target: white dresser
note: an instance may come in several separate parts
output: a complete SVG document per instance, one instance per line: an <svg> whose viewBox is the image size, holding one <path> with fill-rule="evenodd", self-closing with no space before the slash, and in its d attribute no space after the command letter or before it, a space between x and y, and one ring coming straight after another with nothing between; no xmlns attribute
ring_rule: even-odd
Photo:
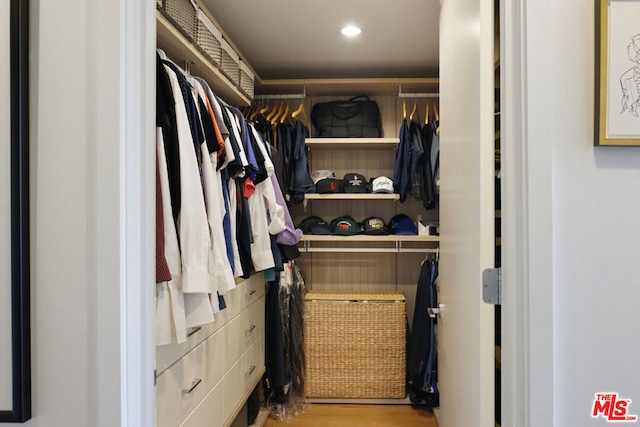
<svg viewBox="0 0 640 427"><path fill-rule="evenodd" d="M251 392L264 373L264 362L265 282L262 272L238 283L236 288L224 296L228 308L215 315L215 322L193 330L185 343L159 346L156 350L156 427L221 427L230 425L242 408Z"/></svg>

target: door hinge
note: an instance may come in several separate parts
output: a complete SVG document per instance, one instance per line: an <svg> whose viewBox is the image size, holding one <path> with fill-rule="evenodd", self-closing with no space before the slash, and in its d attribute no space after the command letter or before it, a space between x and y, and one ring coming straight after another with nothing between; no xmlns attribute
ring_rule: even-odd
<svg viewBox="0 0 640 427"><path fill-rule="evenodd" d="M483 288L482 293L484 302L488 304L501 305L501 291L502 287L501 282L501 268L490 268L484 270L482 274L482 284Z"/></svg>

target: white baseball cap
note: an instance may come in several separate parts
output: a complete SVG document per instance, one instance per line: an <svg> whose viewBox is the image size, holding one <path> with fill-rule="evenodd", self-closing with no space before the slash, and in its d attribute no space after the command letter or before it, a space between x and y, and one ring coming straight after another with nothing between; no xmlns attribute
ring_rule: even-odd
<svg viewBox="0 0 640 427"><path fill-rule="evenodd" d="M394 191L393 185L393 181L389 178L385 176L381 176L374 179L372 183L372 193L393 193Z"/></svg>
<svg viewBox="0 0 640 427"><path fill-rule="evenodd" d="M319 181L323 179L330 178L334 178L336 177L334 172L330 170L316 170L312 172L311 176L314 183L315 185Z"/></svg>

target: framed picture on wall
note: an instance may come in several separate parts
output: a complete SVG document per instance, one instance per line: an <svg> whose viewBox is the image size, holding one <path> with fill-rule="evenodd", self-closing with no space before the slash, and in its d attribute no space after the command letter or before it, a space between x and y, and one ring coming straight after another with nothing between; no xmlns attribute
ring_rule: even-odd
<svg viewBox="0 0 640 427"><path fill-rule="evenodd" d="M0 193L0 422L25 422L31 418L30 301L29 198L29 79L29 29L29 0L12 0L0 2L1 37L0 49L0 111Z"/></svg>
<svg viewBox="0 0 640 427"><path fill-rule="evenodd" d="M640 19L640 0L596 0L596 40L595 145L610 146L640 146Z"/></svg>
<svg viewBox="0 0 640 427"><path fill-rule="evenodd" d="M640 0L596 0L596 90L595 145L640 145L640 22L637 18L640 14Z"/></svg>

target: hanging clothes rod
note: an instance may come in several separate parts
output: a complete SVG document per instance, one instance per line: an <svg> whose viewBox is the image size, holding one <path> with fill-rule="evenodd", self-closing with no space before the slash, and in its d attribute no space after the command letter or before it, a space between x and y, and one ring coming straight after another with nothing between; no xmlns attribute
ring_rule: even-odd
<svg viewBox="0 0 640 427"><path fill-rule="evenodd" d="M255 99L263 100L268 99L302 99L306 98L306 93L302 93L304 94L273 94L255 95L254 98Z"/></svg>
<svg viewBox="0 0 640 427"><path fill-rule="evenodd" d="M402 83L398 84L398 97L401 98L439 98L439 93L437 92L421 92L417 93L403 92L402 89Z"/></svg>
<svg viewBox="0 0 640 427"><path fill-rule="evenodd" d="M298 248L300 252L332 253L439 253L439 248L403 248L402 245L397 245L393 248L373 248L369 247L365 248L361 247L343 247L339 248L331 247L311 247L305 240L303 248Z"/></svg>
<svg viewBox="0 0 640 427"><path fill-rule="evenodd" d="M439 93L414 93L402 92L398 94L399 99L400 98L439 98Z"/></svg>
<svg viewBox="0 0 640 427"><path fill-rule="evenodd" d="M436 251L434 250L411 248L338 248L319 248L310 247L306 248L299 248L299 252L311 253L315 252L316 253L436 253Z"/></svg>

